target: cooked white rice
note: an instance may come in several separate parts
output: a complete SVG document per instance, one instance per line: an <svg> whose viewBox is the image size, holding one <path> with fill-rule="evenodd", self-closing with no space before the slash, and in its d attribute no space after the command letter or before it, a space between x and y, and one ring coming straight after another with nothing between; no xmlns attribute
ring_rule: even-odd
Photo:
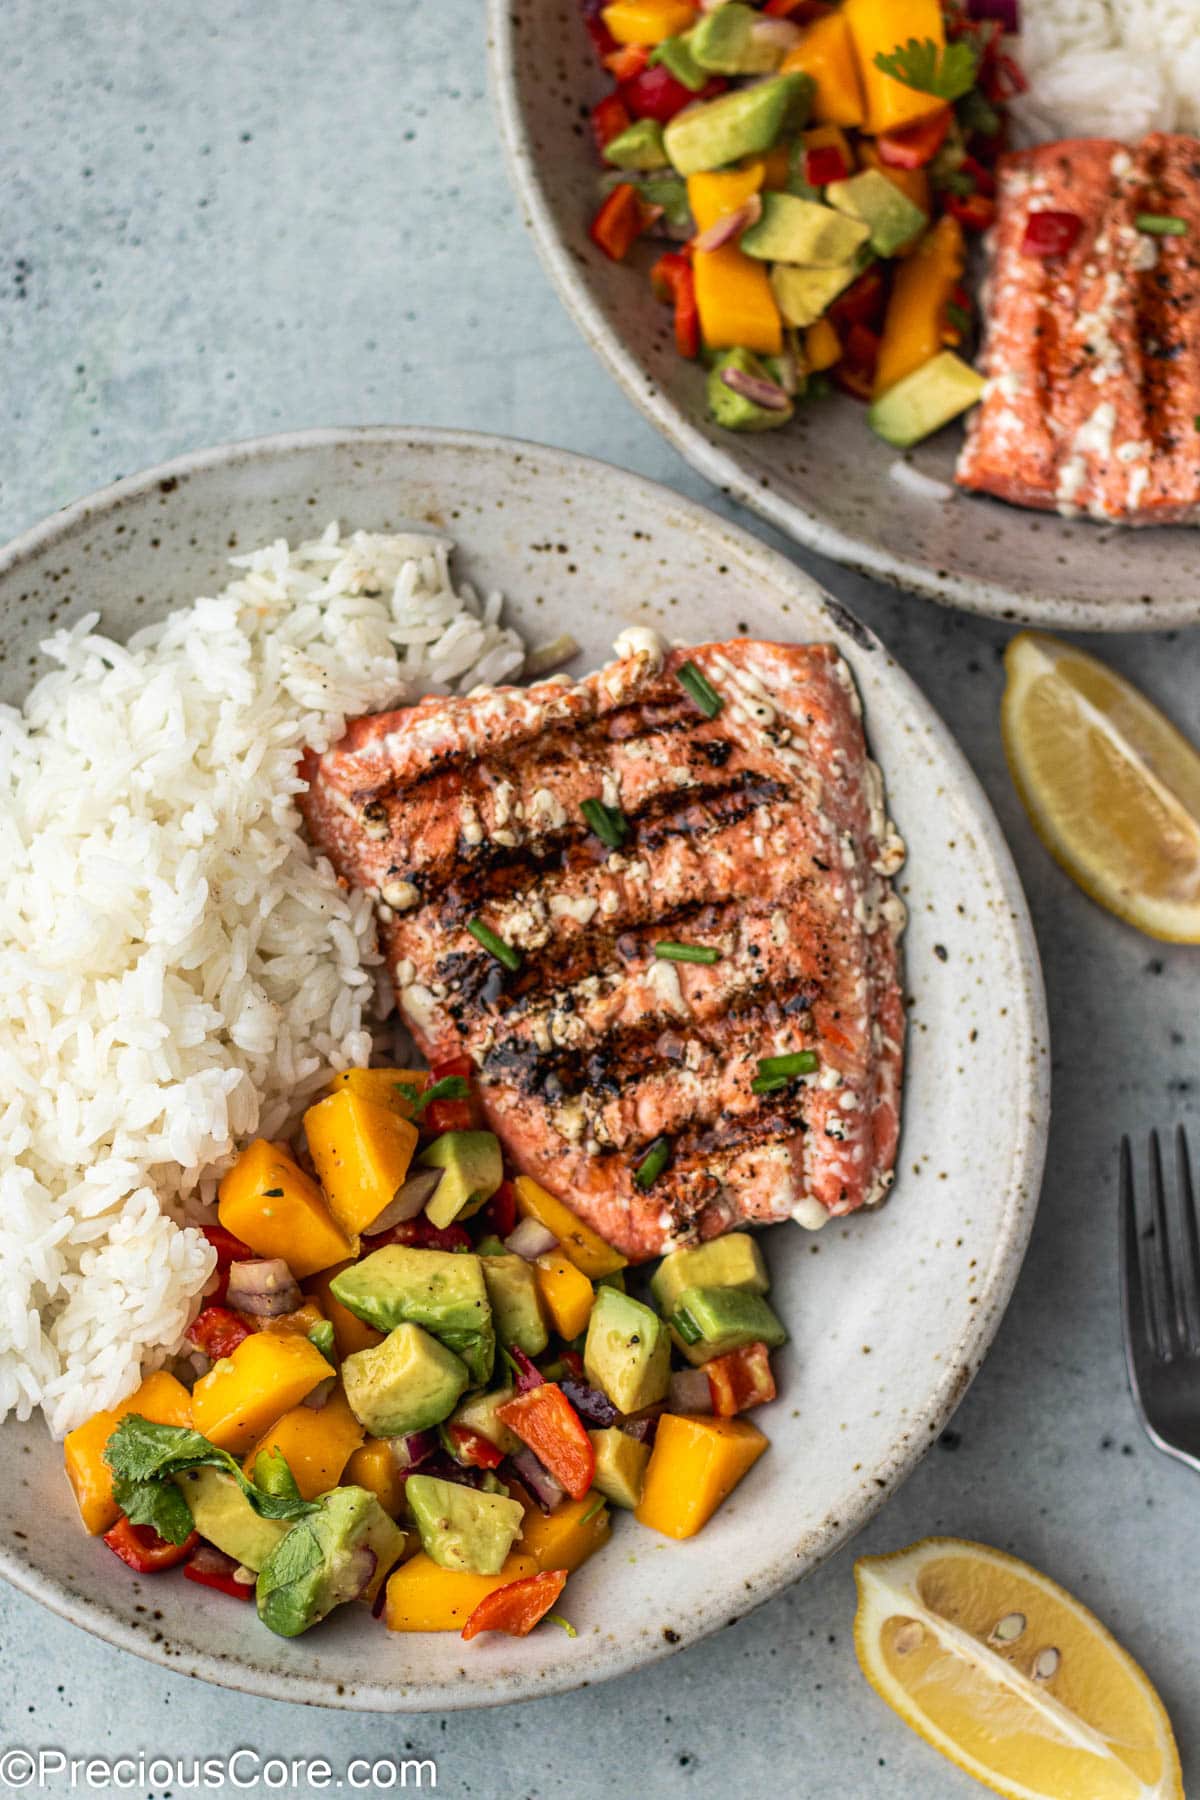
<svg viewBox="0 0 1200 1800"><path fill-rule="evenodd" d="M1200 0L1022 0L1019 58L1030 81L1030 91L1014 102L1013 110L1021 135L1031 142L1084 135L1107 135L1134 142L1153 129L1200 132Z"/></svg>
<svg viewBox="0 0 1200 1800"><path fill-rule="evenodd" d="M218 598L202 598L119 646L98 634L95 613L43 645L58 668L37 683L21 711L0 708L0 1282L0 1419L42 1408L55 1435L122 1397L177 1348L213 1266L212 1250L186 1219L203 1217L236 1142L283 1133L333 1069L368 1060L372 1014L386 1009L369 901L344 890L304 840L296 804L298 751L335 742L348 716L454 686L462 691L512 675L524 658L519 638L499 624L500 596L480 602L450 579L448 541L422 536L341 535L332 524L320 539L291 550L283 540L233 562L242 572Z"/></svg>

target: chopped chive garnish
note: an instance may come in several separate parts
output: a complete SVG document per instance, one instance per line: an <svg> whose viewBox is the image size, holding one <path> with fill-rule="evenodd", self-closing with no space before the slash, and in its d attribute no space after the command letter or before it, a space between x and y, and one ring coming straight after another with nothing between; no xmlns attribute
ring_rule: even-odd
<svg viewBox="0 0 1200 1800"><path fill-rule="evenodd" d="M622 812L617 808L608 806L599 799L593 797L582 801L580 809L589 827L606 846L612 849L617 849L629 834L629 824Z"/></svg>
<svg viewBox="0 0 1200 1800"><path fill-rule="evenodd" d="M599 1495L580 1518L579 1522L581 1525L587 1523L604 1509L606 1503L604 1495Z"/></svg>
<svg viewBox="0 0 1200 1800"><path fill-rule="evenodd" d="M945 311L947 322L955 329L965 335L971 330L972 322L971 316L968 309L952 301L946 304Z"/></svg>
<svg viewBox="0 0 1200 1800"><path fill-rule="evenodd" d="M1162 236L1182 236L1187 234L1188 228L1186 221L1182 218L1172 215L1143 212L1135 215L1135 225L1138 231L1146 234Z"/></svg>
<svg viewBox="0 0 1200 1800"><path fill-rule="evenodd" d="M654 954L657 959L711 965L719 960L719 952L715 947L689 944L671 941L664 941L654 944Z"/></svg>
<svg viewBox="0 0 1200 1800"><path fill-rule="evenodd" d="M775 1076L767 1077L759 1076L751 1081L751 1092L758 1096L767 1095L780 1091L789 1085L789 1078L785 1076Z"/></svg>
<svg viewBox="0 0 1200 1800"><path fill-rule="evenodd" d="M784 1077L788 1078L815 1072L819 1065L818 1055L810 1050L806 1050L760 1059L758 1063L758 1074L760 1078Z"/></svg>
<svg viewBox="0 0 1200 1800"><path fill-rule="evenodd" d="M475 918L468 922L466 929L481 945L505 967L512 972L518 971L522 965L520 953L496 934L479 919Z"/></svg>
<svg viewBox="0 0 1200 1800"><path fill-rule="evenodd" d="M283 1197L283 1188L277 1188L264 1191L262 1197L269 1198L276 1198Z"/></svg>
<svg viewBox="0 0 1200 1800"><path fill-rule="evenodd" d="M662 1136L653 1141L635 1170L634 1177L637 1184L643 1191L649 1190L661 1174L669 1161L671 1153L670 1139Z"/></svg>
<svg viewBox="0 0 1200 1800"><path fill-rule="evenodd" d="M577 1629L562 1615L555 1613L547 1614L547 1622L558 1626L565 1631L569 1638L575 1639L578 1635Z"/></svg>
<svg viewBox="0 0 1200 1800"><path fill-rule="evenodd" d="M702 1339L703 1332L690 1313L685 1309L679 1309L673 1316L671 1322L678 1335L689 1345L694 1345Z"/></svg>
<svg viewBox="0 0 1200 1800"><path fill-rule="evenodd" d="M724 700L699 668L690 660L680 666L676 672L677 679L703 714L711 720L719 714L724 704Z"/></svg>

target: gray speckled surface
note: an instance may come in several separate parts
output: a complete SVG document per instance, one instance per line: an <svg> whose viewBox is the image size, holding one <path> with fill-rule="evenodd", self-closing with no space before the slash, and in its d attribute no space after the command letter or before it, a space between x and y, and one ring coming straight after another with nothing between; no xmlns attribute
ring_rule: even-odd
<svg viewBox="0 0 1200 1800"><path fill-rule="evenodd" d="M466 425L566 443L703 494L703 488L607 382L547 288L505 188L484 91L482 25L472 0L407 0L388 9L302 0L110 8L7 0L0 133L0 537L108 479L196 445L294 425L388 419ZM1154 946L1088 906L1034 843L1005 775L996 726L1004 630L899 596L802 559L878 628L950 721L992 796L1019 860L1042 941L1055 1035L1056 1114L1043 1204L1028 1262L994 1352L947 1434L861 1543L882 1550L938 1530L978 1536L1031 1557L1087 1598L1153 1672L1174 1715L1191 1780L1200 1780L1200 1623L1193 1600L1197 1480L1153 1452L1138 1435L1124 1387L1117 1328L1113 1180L1116 1134L1178 1116L1197 1121L1197 952ZM920 1795L938 1800L979 1791L896 1725L858 1678L850 1640L853 1587L846 1554L756 1615L640 1678L499 1713L395 1720L304 1711L208 1688L115 1655L7 1590L0 1597L0 1740L63 1747L72 1754L226 1753L239 1745L286 1757L437 1756L441 1793L486 1795L743 1794L777 1789L810 1796ZM1113 640L1099 648L1198 732L1195 635Z"/></svg>

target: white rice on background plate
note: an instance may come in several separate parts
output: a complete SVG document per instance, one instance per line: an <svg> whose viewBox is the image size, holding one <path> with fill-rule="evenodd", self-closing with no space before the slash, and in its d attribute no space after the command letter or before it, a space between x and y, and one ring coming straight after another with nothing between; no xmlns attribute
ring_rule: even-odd
<svg viewBox="0 0 1200 1800"><path fill-rule="evenodd" d="M305 840L296 804L298 752L335 743L348 716L512 676L525 659L518 635L499 624L500 596L485 601L451 580L449 541L425 536L341 535L336 526L293 550L282 540L232 562L240 573L217 598L201 598L120 645L100 636L95 613L43 644L58 667L38 681L21 710L0 707L0 1174L0 1419L41 1408L55 1436L123 1396L178 1348L215 1258L189 1220L209 1217L217 1179L247 1136L283 1134L333 1070L369 1060L372 1022L389 1008L368 898L345 890Z"/></svg>
<svg viewBox="0 0 1200 1800"><path fill-rule="evenodd" d="M1017 55L1031 85L1012 105L1020 136L1030 142L1085 135L1105 135L1135 142L1154 129L1200 133L1200 0L1022 0Z"/></svg>

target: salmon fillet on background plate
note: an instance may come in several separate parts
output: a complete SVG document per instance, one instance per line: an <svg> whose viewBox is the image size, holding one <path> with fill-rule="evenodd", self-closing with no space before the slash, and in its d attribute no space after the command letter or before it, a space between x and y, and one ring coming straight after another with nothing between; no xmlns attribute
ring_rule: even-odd
<svg viewBox="0 0 1200 1800"><path fill-rule="evenodd" d="M997 220L991 240L982 367L989 380L982 403L971 415L957 473L958 484L1024 506L1134 525L1182 523L1200 516L1200 139L1156 132L1133 150L1112 139L1074 139L1004 156L998 164ZM1060 255L1036 255L1027 248L1027 234L1040 212L1054 213L1075 239Z"/></svg>
<svg viewBox="0 0 1200 1800"><path fill-rule="evenodd" d="M344 878L372 893L401 1012L419 1049L433 1063L466 1051L477 1066L484 1113L515 1167L545 1185L634 1261L739 1225L794 1218L809 1226L881 1201L892 1180L899 1127L904 1025L898 961L904 910L890 883L905 850L886 814L880 772L868 758L853 677L835 648L738 640L664 652L650 633L633 633L630 654L574 683L561 676L526 687L477 691L355 721L332 751L308 761L302 805L313 840ZM760 1058L813 1050L819 1068L769 1093L752 1091ZM646 1191L634 1175L649 1146L666 1137L671 1160ZM708 718L677 673L691 662L722 701ZM654 951L664 941L715 949L712 963L661 960ZM521 956L514 973L467 929L476 921ZM621 842L605 844L580 809L598 799Z"/></svg>

